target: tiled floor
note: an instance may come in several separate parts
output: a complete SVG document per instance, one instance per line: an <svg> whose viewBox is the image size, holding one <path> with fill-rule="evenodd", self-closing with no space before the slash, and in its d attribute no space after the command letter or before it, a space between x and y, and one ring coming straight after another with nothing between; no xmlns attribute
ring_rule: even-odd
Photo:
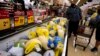
<svg viewBox="0 0 100 56"><path fill-rule="evenodd" d="M91 52L90 49L92 48L88 47L84 52L82 47L77 47L76 50L73 46L73 37L71 37L70 39L69 37L68 44L68 56L100 56L100 50L96 53ZM92 42L93 42L94 38L92 38ZM94 43L92 43L92 44L93 44ZM99 49L100 49L100 48L99 47Z"/></svg>

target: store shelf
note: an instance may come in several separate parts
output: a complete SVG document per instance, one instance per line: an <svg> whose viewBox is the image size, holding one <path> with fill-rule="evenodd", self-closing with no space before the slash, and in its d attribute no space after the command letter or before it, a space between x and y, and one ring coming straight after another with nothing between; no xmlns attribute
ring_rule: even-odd
<svg viewBox="0 0 100 56"><path fill-rule="evenodd" d="M33 27L41 25L42 23L37 23L39 24L31 24L26 26L20 27L22 28L17 28L13 30L6 31L4 32L5 31L0 31L1 35L0 33L0 40L2 40L6 38L10 38L9 37L19 33L29 29ZM43 19L43 23L44 23L50 21L51 17L49 18L48 18L44 20ZM6 33L5 34L5 32L6 32Z"/></svg>

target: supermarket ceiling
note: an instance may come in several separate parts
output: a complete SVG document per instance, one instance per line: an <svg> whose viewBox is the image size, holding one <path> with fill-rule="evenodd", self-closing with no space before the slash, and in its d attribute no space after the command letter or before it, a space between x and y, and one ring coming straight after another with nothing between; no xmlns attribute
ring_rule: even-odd
<svg viewBox="0 0 100 56"><path fill-rule="evenodd" d="M65 4L70 5L70 1L72 1L76 4L80 6L87 2L87 1L92 2L90 1L97 2L99 1L100 3L100 0L39 0L42 1L48 1L48 3L54 4L52 3L57 4L63 4L67 3ZM28 4L30 0L23 0L27 3L25 4ZM32 0L34 1L36 0Z"/></svg>
<svg viewBox="0 0 100 56"><path fill-rule="evenodd" d="M72 1L77 5L81 5L87 2L87 0L70 0L68 1Z"/></svg>
<svg viewBox="0 0 100 56"><path fill-rule="evenodd" d="M69 6L70 2L71 1L73 1L75 4L80 5L81 5L87 2L88 0L53 0L53 3L62 4L67 3ZM44 1L49 1L50 2L52 0L46 0ZM91 1L92 1L93 0L91 0Z"/></svg>
<svg viewBox="0 0 100 56"><path fill-rule="evenodd" d="M63 1L64 4L66 2L68 5L70 2L73 1L73 2L78 5L81 5L87 2L87 0L61 0L61 1ZM58 2L55 0L55 2ZM60 1L60 0L57 1ZM60 3L60 2L59 2Z"/></svg>

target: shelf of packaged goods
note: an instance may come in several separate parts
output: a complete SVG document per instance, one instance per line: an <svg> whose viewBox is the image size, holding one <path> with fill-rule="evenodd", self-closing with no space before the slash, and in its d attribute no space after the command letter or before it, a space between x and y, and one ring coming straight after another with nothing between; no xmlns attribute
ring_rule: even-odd
<svg viewBox="0 0 100 56"><path fill-rule="evenodd" d="M31 28L37 26L41 25L42 23L37 23L39 24L32 24L25 26L21 27L21 29L17 28L13 30L8 31L3 35L4 34L0 35L0 40L2 40L10 37L11 36L12 36L19 33ZM43 24L44 23L50 21L51 19L51 17L48 18L44 20L43 20ZM1 32L1 31L0 30L0 32ZM3 32L2 31L2 33L3 33Z"/></svg>
<svg viewBox="0 0 100 56"><path fill-rule="evenodd" d="M17 18L16 16L14 21L15 27L19 26L24 25L25 19L25 17L23 16L18 16Z"/></svg>
<svg viewBox="0 0 100 56"><path fill-rule="evenodd" d="M33 23L34 23L34 19L33 12L32 10L28 10L27 12L28 24Z"/></svg>

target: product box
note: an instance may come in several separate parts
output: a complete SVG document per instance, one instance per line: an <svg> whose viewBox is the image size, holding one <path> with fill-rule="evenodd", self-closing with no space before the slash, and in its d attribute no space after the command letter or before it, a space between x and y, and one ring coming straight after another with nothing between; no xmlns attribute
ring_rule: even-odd
<svg viewBox="0 0 100 56"><path fill-rule="evenodd" d="M28 19L28 23L33 23L34 21L33 11L32 10L28 10L27 13Z"/></svg>
<svg viewBox="0 0 100 56"><path fill-rule="evenodd" d="M14 23L15 21L14 25L15 23L15 27L24 25L25 20L24 13L23 11L16 11L15 14L14 19L15 17Z"/></svg>

